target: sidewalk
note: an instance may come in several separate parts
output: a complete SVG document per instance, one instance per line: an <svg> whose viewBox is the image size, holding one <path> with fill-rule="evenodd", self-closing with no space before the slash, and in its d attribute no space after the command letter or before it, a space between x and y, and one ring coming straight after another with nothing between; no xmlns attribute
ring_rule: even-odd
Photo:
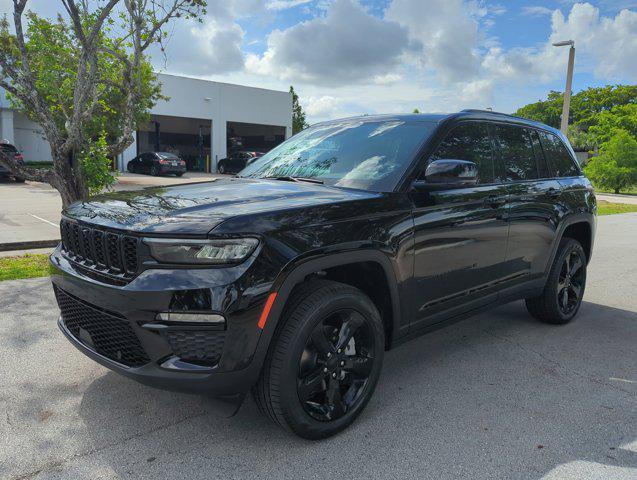
<svg viewBox="0 0 637 480"><path fill-rule="evenodd" d="M34 248L59 242L59 228L60 214L62 206L60 197L56 190L45 184L30 182L19 184L6 180L0 180L0 250ZM157 177L126 173L119 176L117 182L114 186L114 190L135 190L155 186L191 183L205 181L220 177L220 175L206 174L195 172L188 172L182 178L165 176ZM23 242L30 242L25 244L7 246L7 244L18 244Z"/></svg>

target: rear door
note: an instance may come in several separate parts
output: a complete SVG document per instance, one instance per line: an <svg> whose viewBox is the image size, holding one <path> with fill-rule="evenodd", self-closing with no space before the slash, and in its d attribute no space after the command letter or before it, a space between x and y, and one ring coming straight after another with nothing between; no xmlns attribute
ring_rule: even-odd
<svg viewBox="0 0 637 480"><path fill-rule="evenodd" d="M418 329L471 309L493 302L497 297L497 287L502 278L507 243L508 225L506 219L507 197L506 186L502 185L494 168L493 147L487 124L483 122L469 121L453 127L436 148L427 162L436 159L455 159L473 161L478 165L478 184L474 186L440 190L435 189L413 193L414 208L413 213L415 230L413 291L414 329Z"/></svg>
<svg viewBox="0 0 637 480"><path fill-rule="evenodd" d="M556 233L559 214L559 198L561 194L561 187L558 181L552 178L545 159L537 131L531 128L510 124L497 124L492 127L499 165L502 170L502 175L507 183L509 195L509 239L504 269L506 277L506 285L513 288L541 278L549 260L551 249Z"/></svg>

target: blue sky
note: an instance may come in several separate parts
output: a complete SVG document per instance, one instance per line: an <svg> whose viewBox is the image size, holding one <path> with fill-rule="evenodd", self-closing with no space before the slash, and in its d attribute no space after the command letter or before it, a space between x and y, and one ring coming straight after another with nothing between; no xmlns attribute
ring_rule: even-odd
<svg viewBox="0 0 637 480"><path fill-rule="evenodd" d="M174 25L165 60L156 50L151 59L159 71L275 89L285 89L294 84L311 122L354 114L410 111L414 108L435 112L488 107L509 113L527 103L545 97L548 90L563 90L568 49L551 47L551 41L574 39L577 47L574 90L611 83L637 83L637 0L602 0L578 3L569 0L503 1L475 0L208 0L208 13L201 23L181 22ZM30 0L29 7L45 15L53 15L60 2ZM0 8L10 4L9 0L0 0Z"/></svg>

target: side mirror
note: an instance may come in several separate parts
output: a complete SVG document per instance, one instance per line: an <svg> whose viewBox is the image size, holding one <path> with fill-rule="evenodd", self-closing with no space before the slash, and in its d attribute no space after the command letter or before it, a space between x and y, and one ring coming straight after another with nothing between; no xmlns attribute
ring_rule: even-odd
<svg viewBox="0 0 637 480"><path fill-rule="evenodd" d="M415 182L413 187L420 188L427 188L434 189L458 187L475 185L477 183L478 171L476 163L469 161L453 159L439 159L429 163L425 171L425 180Z"/></svg>

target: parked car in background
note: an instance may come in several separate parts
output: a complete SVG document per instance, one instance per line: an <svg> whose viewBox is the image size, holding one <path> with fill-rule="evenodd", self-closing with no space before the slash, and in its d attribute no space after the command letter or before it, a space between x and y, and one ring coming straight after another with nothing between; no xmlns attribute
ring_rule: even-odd
<svg viewBox="0 0 637 480"><path fill-rule="evenodd" d="M176 155L168 152L146 152L137 156L130 161L127 166L127 170L132 173L136 173L149 174L155 176L165 174L174 174L179 177L183 175L186 171L186 162Z"/></svg>
<svg viewBox="0 0 637 480"><path fill-rule="evenodd" d="M201 183L103 195L68 206L62 214L61 243L51 256L53 285L61 312L59 327L73 345L102 365L145 384L220 397L237 408L250 390L262 412L277 424L307 439L330 437L352 423L371 398L382 368L384 351L431 330L507 302L525 299L529 314L546 323L566 324L575 317L582 303L595 232L597 207L593 188L576 162L573 151L563 133L542 124L494 112L465 111L449 115L371 115L317 124L301 132L252 163L238 175ZM420 374L413 382L428 381Z"/></svg>
<svg viewBox="0 0 637 480"><path fill-rule="evenodd" d="M264 152L242 150L233 153L228 157L218 161L217 169L220 174L233 173L238 173L257 159L263 156Z"/></svg>
<svg viewBox="0 0 637 480"><path fill-rule="evenodd" d="M23 155L19 152L15 146L7 142L2 142L4 143L0 143L0 152L6 154L9 159L13 159L17 163L24 164ZM0 165L0 177L5 178L13 178L15 182L21 183L25 181L25 179L14 175L7 169L4 166Z"/></svg>

